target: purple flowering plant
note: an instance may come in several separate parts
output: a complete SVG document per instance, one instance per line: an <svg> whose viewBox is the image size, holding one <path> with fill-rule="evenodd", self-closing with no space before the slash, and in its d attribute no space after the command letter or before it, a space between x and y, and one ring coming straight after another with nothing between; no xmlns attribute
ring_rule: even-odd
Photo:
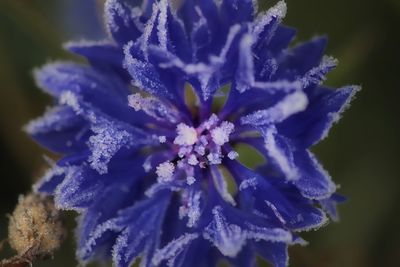
<svg viewBox="0 0 400 267"><path fill-rule="evenodd" d="M308 42L290 46L296 34L294 29L280 24L286 13L286 5L283 0L265 12L258 12L255 0L186 0L173 4L166 0L107 0L105 4L105 23L110 39L99 42L72 42L65 45L69 51L86 58L89 64L66 62L51 63L35 71L37 85L54 98L55 106L47 111L44 116L28 124L25 129L38 143L62 156L35 186L37 192L54 196L57 209L77 211L80 215L77 233L77 256L81 263L112 260L115 266L126 267L140 259L141 266L199 266L215 266L222 260L239 267L256 266L256 254L277 267L288 266L288 245L306 244L298 232L316 229L337 218L336 204L344 199L335 192L337 187L309 149L324 138L358 90L355 85L334 90L323 85L326 74L336 66L337 60L324 54L327 38L315 38ZM264 161L255 167L243 164L237 149L242 144L249 146L263 156ZM215 106L216 99L225 100Z"/></svg>

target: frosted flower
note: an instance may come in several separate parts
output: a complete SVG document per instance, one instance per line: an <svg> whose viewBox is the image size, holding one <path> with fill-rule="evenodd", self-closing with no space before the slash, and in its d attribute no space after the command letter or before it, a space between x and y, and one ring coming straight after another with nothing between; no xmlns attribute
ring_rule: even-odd
<svg viewBox="0 0 400 267"><path fill-rule="evenodd" d="M108 0L105 5L105 22L110 35L110 41L68 43L65 48L88 59L89 65L64 62L51 63L35 72L37 84L55 98L56 105L41 118L30 123L26 129L39 143L63 156L34 188L39 192L54 195L58 209L74 210L80 213L78 232L77 258L84 264L91 261L112 259L116 266L128 266L140 259L142 266L215 266L222 259L236 266L254 266L256 253L277 267L288 266L287 246L304 243L298 232L318 228L327 223L326 212L332 219L336 218L335 205L343 199L335 193L336 186L308 148L327 137L327 132L340 117L358 88L350 86L335 90L322 86L326 74L335 67L337 60L324 56L325 38L316 38L308 42L288 47L296 34L294 29L281 25L287 7L283 1L267 11L258 14L253 0L187 0L172 7L167 0L132 1ZM256 168L246 167L240 160L239 144L248 144L265 157L266 162ZM219 106L213 105L213 100L226 94L226 102ZM195 99L189 99L191 89Z"/></svg>

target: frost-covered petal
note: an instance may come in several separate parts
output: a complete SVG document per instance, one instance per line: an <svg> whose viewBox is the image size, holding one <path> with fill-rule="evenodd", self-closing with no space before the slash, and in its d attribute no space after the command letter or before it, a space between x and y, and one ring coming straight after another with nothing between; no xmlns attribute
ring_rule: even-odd
<svg viewBox="0 0 400 267"><path fill-rule="evenodd" d="M206 62L202 62L195 65L188 65L196 68L184 68L190 71L194 70L197 75L191 79L191 83L205 102L220 88L233 74L235 65L236 65L236 60L235 56L239 41L244 29L241 25L237 24L236 25L232 25L227 33L224 37L220 50L215 53L215 55L210 55Z"/></svg>
<svg viewBox="0 0 400 267"><path fill-rule="evenodd" d="M63 106L57 106L47 110L43 116L37 119L32 121L25 126L24 130L34 138L40 144L54 152L63 153L70 153L74 151L78 151L85 148L84 144L87 139L89 129L87 124L83 119L76 115L74 111L71 108Z"/></svg>
<svg viewBox="0 0 400 267"><path fill-rule="evenodd" d="M298 82L291 82L281 80L283 81L263 82L257 82L257 85L253 84L253 86L257 86L243 92L239 92L237 88L237 83L233 84L229 93L228 99L219 114L219 116L223 118L234 115L241 116L255 112L259 110L268 109L280 101L288 94L293 93L301 88L301 84Z"/></svg>
<svg viewBox="0 0 400 267"><path fill-rule="evenodd" d="M259 241L259 240L288 243L292 242L292 236L290 232L280 228L275 228L256 225L255 217L247 216L239 211L235 211L231 209L229 212L228 208L224 211L221 206L217 206L212 210L213 216L213 220L205 229L202 236L214 244L224 256L232 257L236 257L248 240L254 240ZM231 213L228 219L225 214Z"/></svg>
<svg viewBox="0 0 400 267"><path fill-rule="evenodd" d="M140 19L142 12L141 8L136 6L130 6L129 1L119 0L107 0L105 3L105 16L106 26L108 31L113 37L119 43L123 44L131 40L137 39L141 34L143 30L144 26Z"/></svg>
<svg viewBox="0 0 400 267"><path fill-rule="evenodd" d="M271 48L275 48L273 44L270 48L270 42L274 39L276 39L275 34L281 22L286 15L287 9L286 3L283 1L279 1L277 4L263 13L260 14L253 23L252 28L252 32L256 39L256 45L255 43L256 50L261 56L265 53L267 49L272 50Z"/></svg>
<svg viewBox="0 0 400 267"><path fill-rule="evenodd" d="M120 97L124 96L126 90L118 80L112 78L112 76L103 76L101 72L98 72L86 66L69 62L57 62L48 64L41 68L35 70L34 74L38 86L51 95L58 98L64 91L72 91L83 95L92 91L97 93L106 91L110 94L112 94L116 97Z"/></svg>
<svg viewBox="0 0 400 267"><path fill-rule="evenodd" d="M132 204L140 200L142 193L142 183L141 179L145 172L140 170L142 159L140 158L130 158L113 162L107 175L99 176L97 179L102 181L105 189L101 191L87 209L83 213L80 218L77 233L79 237L78 244L77 254L80 260L85 262L98 256L102 258L110 255L99 255L106 249L110 251L112 246L115 241L117 233L122 230L126 216L130 216L129 212L122 212L122 210L128 211Z"/></svg>
<svg viewBox="0 0 400 267"><path fill-rule="evenodd" d="M228 185L220 170L217 167L213 166L212 165L211 169L214 185L216 188L216 189L223 199L230 204L234 206L236 205L236 203L234 199L228 190Z"/></svg>
<svg viewBox="0 0 400 267"><path fill-rule="evenodd" d="M261 242L257 242L255 245L256 250L258 254L269 262L275 267L284 267L288 266L289 258L287 245L283 243L274 243L262 241Z"/></svg>
<svg viewBox="0 0 400 267"><path fill-rule="evenodd" d="M157 247L159 246L160 238L159 232L161 228L163 219L168 202L164 195L155 204L152 200L148 202L153 202L151 206L143 205L136 205L130 213L129 215L131 219L127 223L125 230L119 235L113 248L113 261L116 266L121 267L127 267L131 265L137 257L141 256L141 265L148 267L152 266L152 260Z"/></svg>
<svg viewBox="0 0 400 267"><path fill-rule="evenodd" d="M254 18L254 16L256 9L254 5L254 0L223 0L220 7L221 13L222 18L227 25L232 25L236 23L241 23L245 22L250 21Z"/></svg>
<svg viewBox="0 0 400 267"><path fill-rule="evenodd" d="M95 68L103 69L107 71L112 71L116 73L121 76L124 80L128 80L129 76L123 68L122 64L124 57L121 48L114 44L109 41L78 41L76 42L69 42L64 45L64 48L78 55L85 57L89 61L91 65Z"/></svg>
<svg viewBox="0 0 400 267"><path fill-rule="evenodd" d="M327 42L327 38L323 37L318 37L320 38L315 38L311 41L303 43L298 45L292 49L288 50L284 56L280 59L278 71L277 76L283 76L290 77L292 72L297 76L303 76L311 69L318 66L323 56Z"/></svg>
<svg viewBox="0 0 400 267"><path fill-rule="evenodd" d="M219 88L233 73L236 59L234 58L240 37L244 29L239 25L237 24L230 27L228 33L227 33L220 49L215 55L210 55L206 62L190 63L186 63L167 51L165 51L152 47L151 50L157 57L161 67L180 71L186 74L188 79L198 93L204 101L208 100Z"/></svg>
<svg viewBox="0 0 400 267"><path fill-rule="evenodd" d="M60 185L58 185L55 192L54 192L56 203L60 208L69 210L72 209L80 211L84 208L87 208L93 204L101 193L109 187L112 187L118 185L122 188L127 188L139 178L137 177L142 177L144 172L140 167L143 162L142 156L134 155L126 155L128 156L115 158L108 166L108 173L102 175L88 165L87 161L81 162L81 165L72 165L66 169L65 177ZM70 160L69 164L75 163L72 161L78 161L79 157L64 160ZM130 191L132 196L135 191L136 190L132 189Z"/></svg>
<svg viewBox="0 0 400 267"><path fill-rule="evenodd" d="M211 83L216 83L216 77L213 77L213 71L217 71L210 66L202 62L194 64L192 63L186 63L178 57L172 53L166 50L160 48L156 46L150 46L148 49L149 54L152 58L155 63L168 74L177 76L189 81L193 85L195 90L197 94L201 96L203 93L202 88L207 86Z"/></svg>
<svg viewBox="0 0 400 267"><path fill-rule="evenodd" d="M172 51L180 58L186 60L191 60L191 51L188 39L184 28L182 23L176 15L171 11L170 1L166 0L161 0L158 4L158 16L153 26L156 30L158 39L158 46L162 49ZM150 46L150 43L146 45Z"/></svg>
<svg viewBox="0 0 400 267"><path fill-rule="evenodd" d="M151 64L147 62L142 61L132 57L129 53L129 44L125 50L125 58L124 65L127 70L130 74L132 78L132 84L144 90L153 95L160 96L170 98L174 97L162 81L160 75L155 67Z"/></svg>
<svg viewBox="0 0 400 267"><path fill-rule="evenodd" d="M131 129L131 130L108 120L99 120L91 128L94 134L88 139L88 146L91 151L91 154L88 160L91 167L101 174L104 174L108 172L108 164L115 155L118 152L123 148L132 149L141 145L154 143L150 138L146 138L145 133L136 129Z"/></svg>
<svg viewBox="0 0 400 267"><path fill-rule="evenodd" d="M337 209L337 204L344 202L346 199L346 198L338 194L333 194L330 198L324 199L319 200L318 202L321 206L328 214L332 220L337 221L339 220L339 217Z"/></svg>
<svg viewBox="0 0 400 267"><path fill-rule="evenodd" d="M269 221L274 222L296 231L314 229L318 228L325 224L327 219L324 213L320 210L312 206L310 200L303 197L295 186L287 183L286 181L277 179L276 177L270 178L253 171L236 162L231 162L229 167L236 180L240 185L239 189L242 193L241 205L247 206L250 205L254 212L260 216L266 215Z"/></svg>
<svg viewBox="0 0 400 267"><path fill-rule="evenodd" d="M248 267L256 267L257 265L256 261L255 252L252 246L250 245L246 245L235 258L229 258L228 260L233 266Z"/></svg>
<svg viewBox="0 0 400 267"><path fill-rule="evenodd" d="M67 168L56 165L46 171L44 175L40 178L39 182L34 185L34 190L38 192L44 193L51 194L55 191L57 186L62 182L65 177L67 170L68 172Z"/></svg>
<svg viewBox="0 0 400 267"><path fill-rule="evenodd" d="M253 126L263 126L281 122L293 115L300 112L305 110L308 104L307 95L300 91L299 91L289 94L275 105L265 110L260 110L253 113L254 114L247 115L241 119L242 124L249 124Z"/></svg>
<svg viewBox="0 0 400 267"><path fill-rule="evenodd" d="M190 246L187 250L184 257L180 258L180 261L176 260L174 267L181 267L192 266L196 267L209 266L216 266L218 261L219 261L220 255L216 250L210 247L209 241L202 238L198 238L192 241Z"/></svg>
<svg viewBox="0 0 400 267"><path fill-rule="evenodd" d="M208 58L203 54L205 50L207 55L208 51L207 49L212 39L212 34L207 20L205 15L197 5L192 12L192 16L198 17L197 20L193 20L193 26L190 36L192 41L193 57L200 61L204 61Z"/></svg>
<svg viewBox="0 0 400 267"><path fill-rule="evenodd" d="M300 178L294 182L294 183L304 196L311 199L321 199L329 197L336 189L336 185L332 181L329 175L318 162L312 153L308 151L298 151L300 152L295 152L294 157L295 162L298 167L299 171Z"/></svg>
<svg viewBox="0 0 400 267"><path fill-rule="evenodd" d="M42 68L35 71L35 75L36 83L46 92L58 99L68 91L78 96L84 101L92 106L93 108L98 109L107 114L120 120L130 123L140 124L145 122L143 116L135 116L133 111L127 104L127 98L129 91L122 81L113 75L106 75L102 72L83 65L66 62L49 63Z"/></svg>
<svg viewBox="0 0 400 267"><path fill-rule="evenodd" d="M306 148L312 146L325 138L331 128L340 118L343 112L349 107L350 103L354 98L356 93L361 89L357 86L350 86L335 90L321 87L319 87L314 89L309 95L310 103L307 109L302 113L296 115L279 125L279 132L291 138L298 140L300 145Z"/></svg>
<svg viewBox="0 0 400 267"><path fill-rule="evenodd" d="M301 79L303 85L303 89L311 85L318 85L322 83L326 78L326 74L334 68L335 68L338 63L338 62L335 58L327 56L325 56L317 67L315 67L308 71Z"/></svg>
<svg viewBox="0 0 400 267"><path fill-rule="evenodd" d="M276 56L282 54L289 45L293 40L295 37L297 32L296 29L283 25L279 25L276 30L273 37L270 42L269 44L269 48L272 54Z"/></svg>
<svg viewBox="0 0 400 267"><path fill-rule="evenodd" d="M114 241L116 237L115 233L107 233L102 236L101 240L97 240L91 251L83 254L85 247L91 238L98 225L100 225L116 216L117 212L131 204L134 200L138 190L127 190L127 188L139 185L133 183L123 185L117 184L107 186L104 191L100 192L91 206L83 213L79 219L79 223L77 231L78 241L78 257L85 262L95 257L104 258L105 255L101 255L101 250L105 247L109 250L111 249L111 245Z"/></svg>
<svg viewBox="0 0 400 267"><path fill-rule="evenodd" d="M185 253L187 249L191 242L199 237L200 236L196 233L187 233L173 240L165 246L163 248L159 249L155 252L154 256L152 259L152 263L156 266L158 266L161 262L166 261L167 261L167 266L172 267L176 266L176 262L181 253Z"/></svg>
<svg viewBox="0 0 400 267"><path fill-rule="evenodd" d="M180 117L178 110L173 106L168 103L164 102L157 98L153 97L142 97L139 93L128 95L128 100L129 106L133 108L136 111L143 111L144 113L158 121L159 123L164 122L169 122L175 124Z"/></svg>
<svg viewBox="0 0 400 267"><path fill-rule="evenodd" d="M192 45L194 59L202 62L207 61L211 51L212 54L216 54L223 41L221 37L221 24L216 3L214 0L186 0L178 11L179 16L185 24L186 31L190 34Z"/></svg>
<svg viewBox="0 0 400 267"><path fill-rule="evenodd" d="M65 177L68 173L73 172L77 167L81 165L83 161L87 158L87 155L77 154L72 155L63 157L57 163L53 163L51 168L46 171L41 178L33 187L34 191L47 194L54 194L55 191L58 185L62 183Z"/></svg>
<svg viewBox="0 0 400 267"><path fill-rule="evenodd" d="M183 200L188 202L185 206L181 206L180 212L182 211L182 215L181 212L180 215L187 216L188 220L186 225L191 228L197 226L198 222L201 217L204 204L204 197L201 191L190 190L187 198Z"/></svg>
<svg viewBox="0 0 400 267"><path fill-rule="evenodd" d="M123 148L131 150L136 147L146 145L158 143L156 136L148 135L148 133L141 129L120 121L111 118L84 101L79 96L69 91L65 91L60 97L60 103L70 106L78 115L81 115L91 123L91 130L94 134L89 137L87 144L91 152L91 154L88 160L92 168L96 170L101 174L107 173L107 166L113 156Z"/></svg>
<svg viewBox="0 0 400 267"><path fill-rule="evenodd" d="M98 178L98 174L86 167L82 166L82 167L73 169L72 171L68 172L62 183L57 187L55 194L55 203L59 209L72 210L78 210L86 207L90 205L93 201L95 196L100 193L103 189L103 185L102 181Z"/></svg>
<svg viewBox="0 0 400 267"><path fill-rule="evenodd" d="M95 249L108 241L103 239L106 234L109 237L110 232L116 234L113 238L115 242L113 249L113 258L115 266L128 266L131 261L140 254L144 252L144 244L152 245L157 239L157 231L154 230L159 228L160 221L164 215L167 203L168 194L162 193L153 198L140 201L133 206L124 209L118 210L117 215L96 226L84 244L83 243L77 253L79 258L85 262L93 255ZM136 231L142 235L130 236L128 237L135 240L137 242L128 248L126 243L129 233ZM135 223L136 220L140 220L140 224ZM145 236L149 239L144 240ZM136 256L132 255L136 252ZM151 239L150 236L156 239Z"/></svg>
<svg viewBox="0 0 400 267"><path fill-rule="evenodd" d="M254 66L252 48L254 40L252 36L249 34L243 37L240 43L239 60L238 67L236 73L236 82L237 84L236 89L243 92L251 88L255 82Z"/></svg>
<svg viewBox="0 0 400 267"><path fill-rule="evenodd" d="M239 60L238 67L236 73L236 89L242 93L252 88L255 88L272 91L271 93L274 93L274 91L289 92L300 89L301 85L298 81L290 82L285 79L274 81L259 81L255 78L261 76L266 76L268 71L268 76L275 75L277 63L273 60L265 60L262 64L271 64L268 66L264 65L259 71L261 73L256 73L255 63L254 63L252 47L253 43L253 38L251 35L247 35L242 38L240 45ZM268 70L265 68L268 67Z"/></svg>
<svg viewBox="0 0 400 267"><path fill-rule="evenodd" d="M298 179L299 175L298 169L294 160L293 152L294 148L292 144L285 138L279 135L275 127L273 126L263 129L262 134L264 138L264 147L266 151L268 159L270 159L284 175L287 180L294 180Z"/></svg>
<svg viewBox="0 0 400 267"><path fill-rule="evenodd" d="M222 210L220 206L213 208L213 221L208 225L203 234L203 237L213 243L219 250L224 256L235 257L240 251L246 242L246 236L242 229L237 225L228 223L225 217L221 214Z"/></svg>

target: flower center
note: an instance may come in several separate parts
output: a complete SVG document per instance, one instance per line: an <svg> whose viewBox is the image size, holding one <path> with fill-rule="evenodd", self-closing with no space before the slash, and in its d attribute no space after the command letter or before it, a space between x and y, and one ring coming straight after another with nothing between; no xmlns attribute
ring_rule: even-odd
<svg viewBox="0 0 400 267"><path fill-rule="evenodd" d="M176 154L176 160L163 162L157 166L156 171L159 180L164 181L172 181L175 171L180 170L186 171L187 177L187 183L192 184L195 180L193 176L195 167L204 168L210 165L217 165L221 164L223 159L227 157L232 160L238 157L238 153L232 150L228 144L230 140L230 136L234 131L234 126L231 122L225 121L220 122L218 116L214 114L211 117L196 128L183 123L178 124L176 128L176 137L170 142ZM160 135L159 139L161 143L167 142L166 137Z"/></svg>

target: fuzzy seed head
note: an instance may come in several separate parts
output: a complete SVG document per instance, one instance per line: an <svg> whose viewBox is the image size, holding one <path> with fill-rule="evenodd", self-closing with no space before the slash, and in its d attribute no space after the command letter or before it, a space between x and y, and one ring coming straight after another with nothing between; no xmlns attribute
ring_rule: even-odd
<svg viewBox="0 0 400 267"><path fill-rule="evenodd" d="M10 219L8 229L10 246L17 251L18 255L23 255L31 250L38 257L52 254L52 252L59 248L64 236L64 230L62 226L59 213L56 209L51 199L34 194L30 194L26 196L20 196L19 201Z"/></svg>

